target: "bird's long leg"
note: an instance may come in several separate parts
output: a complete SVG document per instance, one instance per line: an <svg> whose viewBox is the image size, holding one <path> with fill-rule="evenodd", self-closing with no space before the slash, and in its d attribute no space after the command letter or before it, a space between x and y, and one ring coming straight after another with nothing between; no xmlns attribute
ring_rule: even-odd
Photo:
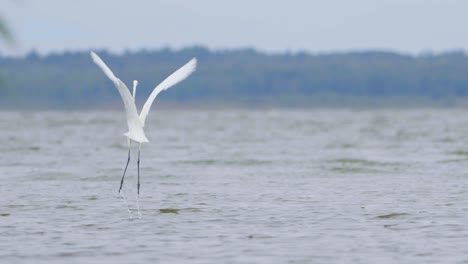
<svg viewBox="0 0 468 264"><path fill-rule="evenodd" d="M125 175L127 170L128 165L130 161L130 156L131 142L129 138L128 140L128 157L126 165L124 170L123 177L122 175L119 191L120 194L122 189L122 188L124 180Z"/></svg>
<svg viewBox="0 0 468 264"><path fill-rule="evenodd" d="M139 171L140 159L140 155L141 143L139 144L138 155L138 162L137 160L138 174L137 191L137 207L138 217L141 218L141 215L139 203L140 187L140 176Z"/></svg>
<svg viewBox="0 0 468 264"><path fill-rule="evenodd" d="M140 162L140 155L141 143L139 144L138 155L138 159L137 163L138 171L138 177L137 190L138 198L140 194L140 167L139 168Z"/></svg>

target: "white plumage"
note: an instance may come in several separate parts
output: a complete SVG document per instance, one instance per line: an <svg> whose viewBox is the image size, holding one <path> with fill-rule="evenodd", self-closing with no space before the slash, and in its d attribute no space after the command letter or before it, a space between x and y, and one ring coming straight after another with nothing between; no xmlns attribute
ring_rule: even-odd
<svg viewBox="0 0 468 264"><path fill-rule="evenodd" d="M139 116L135 104L135 99L136 87L138 83L136 80L134 81L133 92L133 97L132 95L127 87L120 79L116 77L110 69L95 52L91 52L92 59L103 71L116 87L124 103L126 112L129 131L123 135L127 136L130 139L138 143L149 142L145 135L143 128L148 114L152 104L159 93L171 87L185 79L192 73L195 71L197 63L196 58L192 58L189 62L169 76L165 80L155 87L145 103Z"/></svg>
<svg viewBox="0 0 468 264"><path fill-rule="evenodd" d="M133 96L128 88L120 79L116 77L110 69L96 53L91 52L91 56L94 62L102 69L105 74L115 85L124 103L126 113L128 128L128 132L124 134L128 139L128 146L129 150L128 155L128 159L121 182L119 192L121 191L124 178L130 159L130 149L131 141L139 142L138 165L138 196L139 194L139 163L141 143L149 142L144 132L145 122L153 102L159 93L171 87L185 79L192 73L195 71L197 64L196 58L193 58L187 63L168 77L162 82L154 88L144 105L139 116L138 114L135 103L137 80L133 81Z"/></svg>

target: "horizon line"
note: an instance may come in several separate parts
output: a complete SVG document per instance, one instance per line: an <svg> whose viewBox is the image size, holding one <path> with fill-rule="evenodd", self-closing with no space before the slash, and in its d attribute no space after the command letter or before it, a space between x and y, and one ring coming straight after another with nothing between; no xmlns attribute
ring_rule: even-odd
<svg viewBox="0 0 468 264"><path fill-rule="evenodd" d="M462 48L453 48L442 51L422 50L416 53L401 51L395 49L385 48L374 48L354 49L321 51L295 50L272 51L264 50L250 46L239 47L231 48L211 48L205 45L194 44L181 47L174 47L166 46L149 48L129 49L125 49L122 51L116 51L108 48L98 47L91 47L87 49L66 49L47 52L41 52L34 48L31 49L26 52L13 54L5 54L0 51L0 58L7 58L18 59L25 58L29 56L36 56L40 58L45 58L51 56L57 56L68 54L84 53L92 51L109 54L115 56L121 56L129 54L135 54L141 52L154 52L169 51L174 53L181 52L185 50L196 49L205 50L211 53L217 53L243 51L251 51L259 54L268 55L304 55L309 56L332 55L354 54L365 53L385 53L394 54L412 57L433 56L456 53L467 54L466 50Z"/></svg>

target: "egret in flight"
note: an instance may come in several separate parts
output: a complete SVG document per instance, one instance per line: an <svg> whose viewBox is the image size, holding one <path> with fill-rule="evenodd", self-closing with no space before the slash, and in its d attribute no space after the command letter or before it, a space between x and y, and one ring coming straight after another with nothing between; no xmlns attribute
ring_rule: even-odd
<svg viewBox="0 0 468 264"><path fill-rule="evenodd" d="M120 184L119 193L121 192L127 168L130 161L130 149L132 140L138 144L138 158L137 162L138 168L138 174L137 193L139 198L140 190L140 177L139 173L140 155L141 143L149 142L145 135L144 131L145 121L153 102L159 93L171 87L185 79L192 73L195 71L197 63L196 58L193 58L187 63L168 77L162 82L154 88L144 105L139 115L138 115L135 103L136 88L139 82L135 80L133 82L133 96L127 87L120 79L116 77L110 69L96 53L91 52L91 56L94 62L102 69L105 74L115 85L123 101L125 108L128 127L129 131L123 135L127 137L128 147L128 157L127 161Z"/></svg>

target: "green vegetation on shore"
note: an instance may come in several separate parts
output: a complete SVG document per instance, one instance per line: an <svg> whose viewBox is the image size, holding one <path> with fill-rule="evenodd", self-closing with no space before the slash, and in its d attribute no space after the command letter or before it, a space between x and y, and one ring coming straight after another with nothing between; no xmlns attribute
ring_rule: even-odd
<svg viewBox="0 0 468 264"><path fill-rule="evenodd" d="M377 51L321 54L297 53L268 54L249 49L211 51L202 47L191 47L180 50L163 49L154 51L144 50L115 55L102 50L97 52L129 87L133 78L140 82L137 97L143 100L158 83L192 57L197 57L199 61L197 72L184 82L160 95L159 102L169 104L233 104L307 106L328 105L332 106L369 104L377 106L403 103L409 106L413 103L426 103L437 102L442 105L450 105L459 101L464 101L468 96L468 57L462 52L457 51L434 55L430 54L412 56L389 52ZM0 72L7 81L6 93L0 95L0 108L18 108L33 107L50 108L111 107L120 103L118 93L110 82L92 62L88 52L70 52L40 56L33 52L22 58L0 57Z"/></svg>

